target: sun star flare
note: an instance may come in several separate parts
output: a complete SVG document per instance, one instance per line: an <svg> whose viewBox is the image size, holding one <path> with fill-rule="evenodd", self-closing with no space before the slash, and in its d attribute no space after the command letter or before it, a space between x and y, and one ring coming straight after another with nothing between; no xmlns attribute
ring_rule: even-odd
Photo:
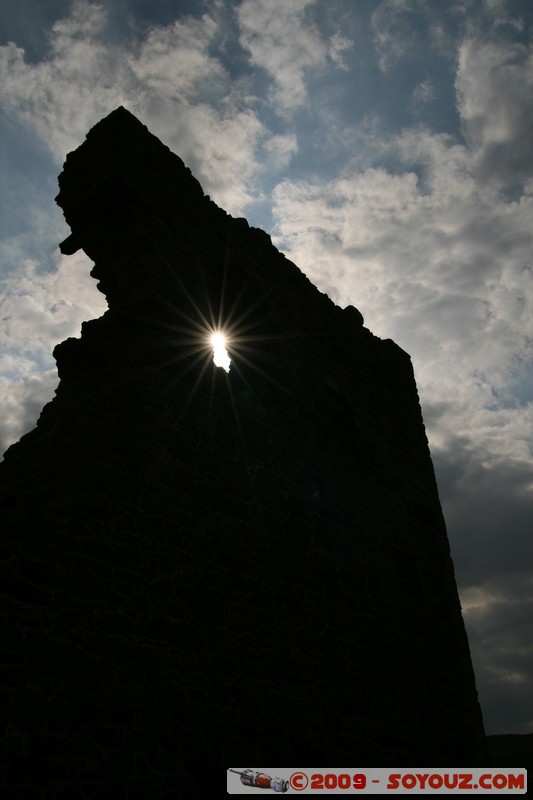
<svg viewBox="0 0 533 800"><path fill-rule="evenodd" d="M224 334L220 331L216 331L211 334L210 341L213 352L213 362L218 367L222 367L227 372L229 372L231 360L226 347L227 340Z"/></svg>

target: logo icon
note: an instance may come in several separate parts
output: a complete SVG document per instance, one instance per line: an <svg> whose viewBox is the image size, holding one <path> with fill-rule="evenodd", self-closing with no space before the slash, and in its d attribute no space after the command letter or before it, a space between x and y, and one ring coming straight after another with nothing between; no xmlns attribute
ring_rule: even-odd
<svg viewBox="0 0 533 800"><path fill-rule="evenodd" d="M271 777L263 773L255 772L250 769L245 769L244 771L240 771L233 769L229 769L230 772L240 775L242 784L248 786L264 789L270 789L276 792L287 792L289 785L289 781L281 778Z"/></svg>

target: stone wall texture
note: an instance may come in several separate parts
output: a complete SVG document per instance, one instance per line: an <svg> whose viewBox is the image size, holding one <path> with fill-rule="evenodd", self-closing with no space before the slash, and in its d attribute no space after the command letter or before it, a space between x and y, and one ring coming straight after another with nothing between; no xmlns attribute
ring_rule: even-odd
<svg viewBox="0 0 533 800"><path fill-rule="evenodd" d="M94 262L94 275L110 309L55 349L60 381L55 399L44 408L36 428L8 450L0 469L3 654L1 663L5 741L2 797L144 798L217 796L225 792L225 769L236 764L391 766L475 766L485 758L483 727L445 527L409 355L392 342L374 337L355 308L339 309L273 246L268 235L216 207L180 159L122 107L98 123L65 162L57 200L73 233L60 247L65 254L82 248ZM207 336L220 322L230 336L230 373L213 365Z"/></svg>

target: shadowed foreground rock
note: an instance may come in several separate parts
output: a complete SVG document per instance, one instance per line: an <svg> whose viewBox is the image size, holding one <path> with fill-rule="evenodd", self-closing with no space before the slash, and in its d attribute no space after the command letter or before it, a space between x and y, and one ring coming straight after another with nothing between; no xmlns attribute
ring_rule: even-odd
<svg viewBox="0 0 533 800"><path fill-rule="evenodd" d="M54 400L44 408L36 428L10 449L0 467L5 609L4 691L7 753L3 796L146 798L200 796L212 774L225 792L225 768L237 764L392 766L474 766L485 758L482 722L444 524L409 356L391 341L373 337L355 308L339 309L272 245L268 235L216 207L181 161L128 112L120 107L92 129L84 143L66 158L58 199L73 233L61 246L65 254L82 248L95 263L93 273L110 306L104 317L84 324L81 338L64 341L54 351L61 381ZM219 319L230 336L231 372L213 366L207 338Z"/></svg>

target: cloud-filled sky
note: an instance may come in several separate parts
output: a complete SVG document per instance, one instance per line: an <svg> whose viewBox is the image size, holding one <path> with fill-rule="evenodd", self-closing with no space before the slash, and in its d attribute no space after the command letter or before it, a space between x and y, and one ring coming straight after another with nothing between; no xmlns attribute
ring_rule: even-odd
<svg viewBox="0 0 533 800"><path fill-rule="evenodd" d="M271 233L274 243L340 306L356 305L373 334L395 340L412 358L446 520L487 733L527 733L533 730L533 290L533 5L527 0L87 0L3 0L0 7L0 440L1 451L34 426L43 404L52 398L58 379L51 353L56 343L80 332L81 321L101 315L107 306L89 275L90 261L83 253L62 257L56 247L70 232L53 200L65 154L80 145L89 128L121 103L186 162L209 195L228 211Z"/></svg>

